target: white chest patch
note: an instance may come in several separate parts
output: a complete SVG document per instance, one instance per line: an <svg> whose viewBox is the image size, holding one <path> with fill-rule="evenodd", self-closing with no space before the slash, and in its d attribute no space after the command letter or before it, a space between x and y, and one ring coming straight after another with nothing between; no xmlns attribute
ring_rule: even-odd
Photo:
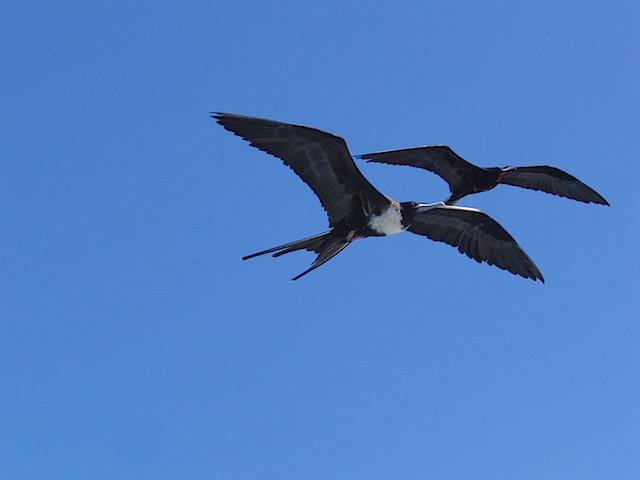
<svg viewBox="0 0 640 480"><path fill-rule="evenodd" d="M399 233L403 230L402 223L402 214L390 204L379 216L371 216L368 222L368 227L382 235L390 235Z"/></svg>

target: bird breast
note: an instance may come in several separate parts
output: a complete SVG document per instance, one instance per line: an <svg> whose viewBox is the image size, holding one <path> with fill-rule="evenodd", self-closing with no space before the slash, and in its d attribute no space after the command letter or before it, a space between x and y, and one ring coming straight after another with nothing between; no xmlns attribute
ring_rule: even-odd
<svg viewBox="0 0 640 480"><path fill-rule="evenodd" d="M367 223L369 228L381 235L390 235L399 233L403 230L402 219L402 214L394 205L390 205L378 215L371 215Z"/></svg>

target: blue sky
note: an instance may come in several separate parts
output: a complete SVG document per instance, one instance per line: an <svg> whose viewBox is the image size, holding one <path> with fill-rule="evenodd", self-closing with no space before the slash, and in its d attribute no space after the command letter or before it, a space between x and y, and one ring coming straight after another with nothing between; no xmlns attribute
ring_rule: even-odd
<svg viewBox="0 0 640 480"><path fill-rule="evenodd" d="M565 479L640 479L640 340L638 179L640 172L640 69L637 1L397 2L383 6L362 2L19 2L0 7L0 59L3 69L0 97L0 239L0 477L16 479L260 478L295 479ZM330 262L296 283L289 280L314 261L308 252L241 262L243 255L326 230L327 220L316 197L290 170L213 123L209 111L226 111L309 125L345 136L352 154L427 144L448 144L468 160L481 165L553 164L577 176L603 195L612 207L588 205L508 186L465 199L459 204L483 209L508 229L543 271L545 286L469 260L450 247L409 233L359 241ZM363 173L383 192L400 200L439 201L449 195L445 182L425 171L360 163Z"/></svg>

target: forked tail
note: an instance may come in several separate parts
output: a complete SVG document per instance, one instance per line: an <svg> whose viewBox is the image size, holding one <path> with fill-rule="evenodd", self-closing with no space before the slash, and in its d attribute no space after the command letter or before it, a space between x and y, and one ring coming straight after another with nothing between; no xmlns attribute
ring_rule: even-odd
<svg viewBox="0 0 640 480"><path fill-rule="evenodd" d="M327 236L332 232L331 231L326 232L278 246L242 257L242 261L259 256L275 252L272 256L276 257L288 253L302 249L319 252L318 250Z"/></svg>
<svg viewBox="0 0 640 480"><path fill-rule="evenodd" d="M336 231L332 230L320 234L265 250L243 257L242 260L246 260L258 256L271 253L276 257L295 251L304 249L308 251L313 251L319 255L309 268L291 280L296 280L322 265L332 258L345 248L352 242L343 236L330 235Z"/></svg>

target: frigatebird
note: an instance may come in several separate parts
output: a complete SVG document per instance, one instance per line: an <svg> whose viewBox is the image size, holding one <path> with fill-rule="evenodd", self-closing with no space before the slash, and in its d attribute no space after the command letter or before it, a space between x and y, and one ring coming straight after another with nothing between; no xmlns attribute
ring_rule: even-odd
<svg viewBox="0 0 640 480"><path fill-rule="evenodd" d="M428 170L442 177L449 185L451 195L444 204L453 205L464 196L489 190L500 184L507 184L545 192L587 203L610 205L600 194L573 176L562 170L549 165L495 167L483 168L470 163L455 153L448 145L433 145L370 153L356 156L371 162L412 166Z"/></svg>
<svg viewBox="0 0 640 480"><path fill-rule="evenodd" d="M280 159L296 173L315 193L328 215L330 230L322 233L245 256L243 260L270 253L275 257L302 249L315 252L318 256L309 268L291 280L296 280L322 265L340 252L356 239L373 236L386 236L406 230L457 247L459 251L479 262L483 261L527 278L544 280L539 270L524 251L502 226L482 211L476 209L447 206L442 202L430 204L414 202L399 202L380 193L363 175L357 167L342 137L310 127L233 114L216 112L211 116L227 130L245 139L253 146Z"/></svg>

